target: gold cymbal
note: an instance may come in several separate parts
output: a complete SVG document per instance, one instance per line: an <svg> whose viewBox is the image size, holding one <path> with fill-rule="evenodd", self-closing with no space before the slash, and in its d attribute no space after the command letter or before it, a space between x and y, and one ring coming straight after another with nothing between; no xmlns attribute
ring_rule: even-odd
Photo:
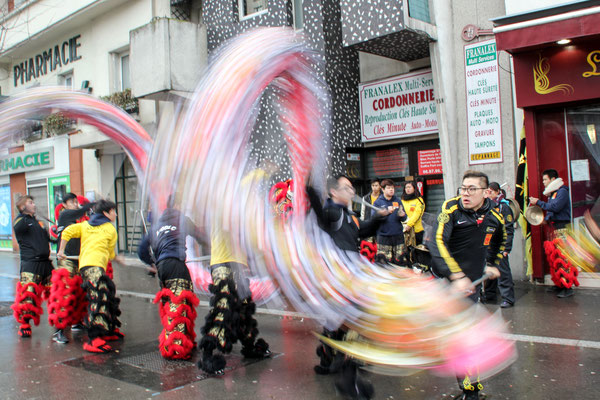
<svg viewBox="0 0 600 400"><path fill-rule="evenodd" d="M521 211L520 207L518 203L515 199L507 199L508 203L509 201L509 206L512 212L514 221L517 221L519 217L519 215Z"/></svg>
<svg viewBox="0 0 600 400"><path fill-rule="evenodd" d="M525 217L528 222L532 225L536 226L541 224L544 220L544 214L542 208L536 205L531 205L526 209L525 213Z"/></svg>

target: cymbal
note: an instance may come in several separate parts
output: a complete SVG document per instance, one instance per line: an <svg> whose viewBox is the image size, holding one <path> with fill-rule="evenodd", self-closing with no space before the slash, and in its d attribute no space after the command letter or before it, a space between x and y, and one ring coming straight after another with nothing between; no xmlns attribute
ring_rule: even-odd
<svg viewBox="0 0 600 400"><path fill-rule="evenodd" d="M509 201L509 206L512 212L514 221L517 221L521 212L520 206L519 206L518 202L514 199L507 199L508 203Z"/></svg>
<svg viewBox="0 0 600 400"><path fill-rule="evenodd" d="M528 222L532 225L536 226L541 224L544 220L544 214L542 208L536 205L531 205L526 209L525 213L525 217Z"/></svg>
<svg viewBox="0 0 600 400"><path fill-rule="evenodd" d="M584 214L584 221L586 226L591 234L598 243L600 243L600 228L596 222L594 220L589 210L586 210Z"/></svg>

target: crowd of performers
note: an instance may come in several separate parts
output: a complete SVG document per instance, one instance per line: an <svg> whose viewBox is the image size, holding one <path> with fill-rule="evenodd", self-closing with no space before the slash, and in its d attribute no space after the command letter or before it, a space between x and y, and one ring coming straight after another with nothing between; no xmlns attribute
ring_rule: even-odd
<svg viewBox="0 0 600 400"><path fill-rule="evenodd" d="M372 192L362 198L363 206L360 221L349 208L355 192L349 178L342 176L329 180L327 185L328 197L323 206L320 195L312 187L307 187L310 202L322 229L329 233L335 243L340 249L351 252L358 252L361 238L372 242L373 234L377 237L375 262L380 265L397 267L399 265L416 268L431 266L438 276L450 280L455 290L476 303L484 292L481 283L483 276L491 281L501 277L500 268L510 248L507 226L512 224L512 216L505 219L505 215L511 215L509 207L503 207L490 198L496 193L489 190L489 181L487 175L476 171L467 171L463 177L458 197L447 200L443 205L427 247L431 253L428 260L414 258L414 250L423 240L421 219L424 209L424 202L416 195L417 187L413 182L406 183L401 207L395 195L392 180L381 181L381 190L378 181L372 182ZM320 344L316 350L321 362L313 368L317 374L342 373L336 384L338 391L351 398L371 398L374 392L373 387L359 375L359 362L334 350L325 344ZM478 399L483 385L476 376L457 376L463 399ZM323 336L337 340L355 339L357 334L342 325L335 331L324 330ZM405 239L403 234L411 231L420 235ZM377 207L368 211L367 202ZM408 218L413 224L402 225ZM406 250L410 247L412 252Z"/></svg>
<svg viewBox="0 0 600 400"><path fill-rule="evenodd" d="M112 278L107 272L110 260L115 258L114 250L117 239L117 231L112 223L116 217L116 206L112 201L101 200L93 204L81 197L68 192L59 208L60 212L56 232L59 244L57 268L54 268L50 258L51 246L50 234L36 218L36 206L32 196L23 196L15 203L19 213L14 223L14 229L21 255L20 278L16 288L15 302L12 307L15 319L20 324L18 334L24 338L32 336L31 322L38 326L43 312L42 301L48 299L48 323L56 329L52 340L65 344L69 342L68 331L87 329L88 339L83 345L83 349L90 352L107 352L112 349L106 342L123 338L119 328L119 301ZM94 212L89 218L86 213L93 208Z"/></svg>
<svg viewBox="0 0 600 400"><path fill-rule="evenodd" d="M59 243L57 269L53 268L50 258L50 236L35 217L35 204L31 196L24 196L17 203L19 214L13 225L21 253L21 276L13 308L22 338L31 336L31 321L39 325L42 299L48 298L49 323L56 329L53 339L59 343L68 343L68 331L86 327L88 339L82 347L88 352L109 352L108 341L121 339L119 302L113 281L107 272L109 261L114 258L117 233L112 223L116 219L115 204L104 199L94 203L70 193L64 197L56 231ZM259 338L254 304L249 286L247 257L231 245L222 231L215 226L210 233L211 249L210 269L212 278L210 308L201 331L202 337L197 344L195 330L197 299L186 263L186 237L190 236L201 242L202 234L192 221L181 213L170 197L166 208L151 227L139 246L138 253L142 261L157 268L161 288L155 297L163 329L159 336L159 352L166 359L189 359L197 345L201 352L200 369L211 374L222 374L226 366L225 354L231 353L233 344L240 341L242 355L247 358L262 358L270 355L269 344ZM340 249L349 252L361 252L361 241L374 244L377 250L369 255L381 266L414 266L412 255L406 249L423 245L423 228L421 220L425 206L414 182L405 183L402 200L395 197L393 181L373 182L372 191L364 200L360 220L350 207L356 191L346 176L328 179L326 194L318 192L310 186L306 187L308 198L321 228L330 235ZM445 202L438 217L433 238L426 243L431 256L422 266L432 266L438 276L447 278L455 289L477 303L480 294L482 275L494 280L502 275L499 269L508 251L506 224L513 225L505 209L489 198L489 181L485 173L466 171L458 196ZM320 363L313 368L317 374L341 373L336 385L338 391L351 398L371 398L374 388L360 376L360 362L321 343L316 350ZM477 399L482 386L477 376L459 376L458 381L465 399ZM287 182L271 194L279 201L275 208L283 215L292 211L279 203L291 204L291 182ZM324 330L324 336L340 340L355 338L357 334L342 324L336 331ZM364 203L373 204L375 208L365 207Z"/></svg>

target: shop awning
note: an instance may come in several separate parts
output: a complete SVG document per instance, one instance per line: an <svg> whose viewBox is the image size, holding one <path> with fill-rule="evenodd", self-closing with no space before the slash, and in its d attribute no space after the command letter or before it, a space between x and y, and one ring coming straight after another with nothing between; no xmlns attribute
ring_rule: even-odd
<svg viewBox="0 0 600 400"><path fill-rule="evenodd" d="M600 34L600 1L579 1L556 7L537 10L526 13L506 16L492 19L492 22L496 25L493 31L495 35L498 50L503 50L514 53L545 47L562 39L570 39L589 38Z"/></svg>

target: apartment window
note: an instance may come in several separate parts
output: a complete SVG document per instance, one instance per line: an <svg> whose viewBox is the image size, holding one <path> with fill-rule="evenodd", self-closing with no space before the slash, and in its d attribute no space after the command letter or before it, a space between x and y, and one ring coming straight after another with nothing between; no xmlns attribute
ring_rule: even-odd
<svg viewBox="0 0 600 400"><path fill-rule="evenodd" d="M61 75L59 76L59 80L60 84L70 89L74 88L73 87L73 74L71 73L63 75Z"/></svg>
<svg viewBox="0 0 600 400"><path fill-rule="evenodd" d="M293 0L292 5L293 3L293 9L294 29L298 30L302 30L303 28L303 8L302 6L303 0Z"/></svg>
<svg viewBox="0 0 600 400"><path fill-rule="evenodd" d="M126 89L131 88L130 72L129 63L129 54L124 54L120 56L121 83L121 90L125 90Z"/></svg>
<svg viewBox="0 0 600 400"><path fill-rule="evenodd" d="M240 20L250 17L257 15L255 14L264 13L268 10L267 4L267 0L238 0L238 5Z"/></svg>

